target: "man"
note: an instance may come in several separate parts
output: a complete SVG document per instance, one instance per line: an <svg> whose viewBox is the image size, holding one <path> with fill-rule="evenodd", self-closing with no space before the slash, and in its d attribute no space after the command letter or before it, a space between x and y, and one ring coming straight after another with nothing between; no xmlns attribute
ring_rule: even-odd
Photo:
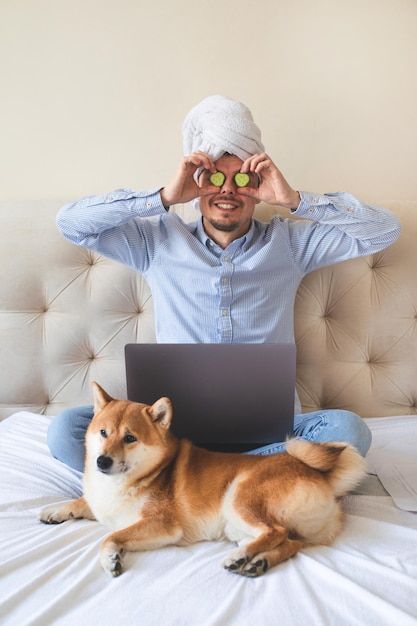
<svg viewBox="0 0 417 626"><path fill-rule="evenodd" d="M71 241L135 268L145 276L153 294L157 341L168 343L242 343L294 341L293 309L297 289L304 275L320 267L381 250L395 241L401 229L398 219L387 210L365 205L348 193L322 195L296 191L288 183L272 160L264 151L259 130L246 106L227 98L214 96L204 100L188 114L183 126L185 154L175 175L165 187L137 193L129 190L119 190L105 196L87 198L66 206L58 214L57 223L63 235ZM294 434L315 441L348 441L365 456L371 441L370 432L361 418L348 411L330 410L301 415L296 397ZM47 436L52 455L81 471L84 464L84 434L92 415L92 406L66 410L52 422ZM268 225L253 219L255 205L261 201L286 207L297 216L308 220L292 220L274 216ZM187 224L167 209L172 205L193 201L202 214L194 223ZM267 454L281 451L286 445L278 443L253 452Z"/></svg>

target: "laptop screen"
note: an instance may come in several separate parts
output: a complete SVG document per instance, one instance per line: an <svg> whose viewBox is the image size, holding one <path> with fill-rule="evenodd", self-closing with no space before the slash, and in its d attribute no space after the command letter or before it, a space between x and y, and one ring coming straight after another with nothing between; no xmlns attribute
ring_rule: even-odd
<svg viewBox="0 0 417 626"><path fill-rule="evenodd" d="M125 349L128 400L152 404L162 396L170 397L173 407L173 419L171 429L176 436L191 439L195 444L214 449L238 450L249 449L284 440L293 430L296 361L294 344L128 344Z"/></svg>

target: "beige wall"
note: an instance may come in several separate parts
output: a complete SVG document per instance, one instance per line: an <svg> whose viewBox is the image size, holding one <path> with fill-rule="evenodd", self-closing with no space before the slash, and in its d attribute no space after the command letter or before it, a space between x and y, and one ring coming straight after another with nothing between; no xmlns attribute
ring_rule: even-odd
<svg viewBox="0 0 417 626"><path fill-rule="evenodd" d="M416 200L417 148L417 0L79 0L0 0L1 133L0 200L35 198L72 198L124 186L139 189L162 184L170 177L182 153L181 124L188 109L207 95L221 92L248 104L262 129L265 146L294 187L319 191L349 190L367 201Z"/></svg>

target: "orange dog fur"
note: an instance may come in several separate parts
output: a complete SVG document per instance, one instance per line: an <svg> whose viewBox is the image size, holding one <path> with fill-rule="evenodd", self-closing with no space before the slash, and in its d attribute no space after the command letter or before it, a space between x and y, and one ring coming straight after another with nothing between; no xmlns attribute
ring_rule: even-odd
<svg viewBox="0 0 417 626"><path fill-rule="evenodd" d="M112 532L101 544L101 564L107 573L117 577L122 571L123 552L157 549L169 545L184 545L204 540L229 540L239 544L223 565L231 572L251 577L257 576L279 563L293 556L304 546L330 544L342 529L343 513L341 499L361 481L365 472L365 461L350 445L338 443L313 443L298 439L288 440L285 453L265 456L212 452L193 445L190 441L175 438L169 429L172 417L172 408L169 399L163 397L151 406L111 398L97 383L93 383L95 414L86 434L86 460L83 497L64 505L48 506L41 511L40 521L50 524L77 518L95 519L111 528Z"/></svg>

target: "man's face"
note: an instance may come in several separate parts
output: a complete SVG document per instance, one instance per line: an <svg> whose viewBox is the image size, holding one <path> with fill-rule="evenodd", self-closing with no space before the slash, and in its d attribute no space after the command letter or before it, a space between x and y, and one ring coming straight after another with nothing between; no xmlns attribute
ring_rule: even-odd
<svg viewBox="0 0 417 626"><path fill-rule="evenodd" d="M227 240L231 241L242 236L249 230L257 201L253 198L237 192L238 188L233 176L240 171L243 161L236 156L224 155L215 162L216 169L225 175L225 181L216 193L202 194L199 199L200 208L203 217L204 229L216 242L221 235L223 242L225 237L219 233L231 233ZM199 178L198 183L203 190L205 186L212 186L209 180L210 172L204 169ZM253 183L248 183L252 186L257 186L257 175L252 173Z"/></svg>

